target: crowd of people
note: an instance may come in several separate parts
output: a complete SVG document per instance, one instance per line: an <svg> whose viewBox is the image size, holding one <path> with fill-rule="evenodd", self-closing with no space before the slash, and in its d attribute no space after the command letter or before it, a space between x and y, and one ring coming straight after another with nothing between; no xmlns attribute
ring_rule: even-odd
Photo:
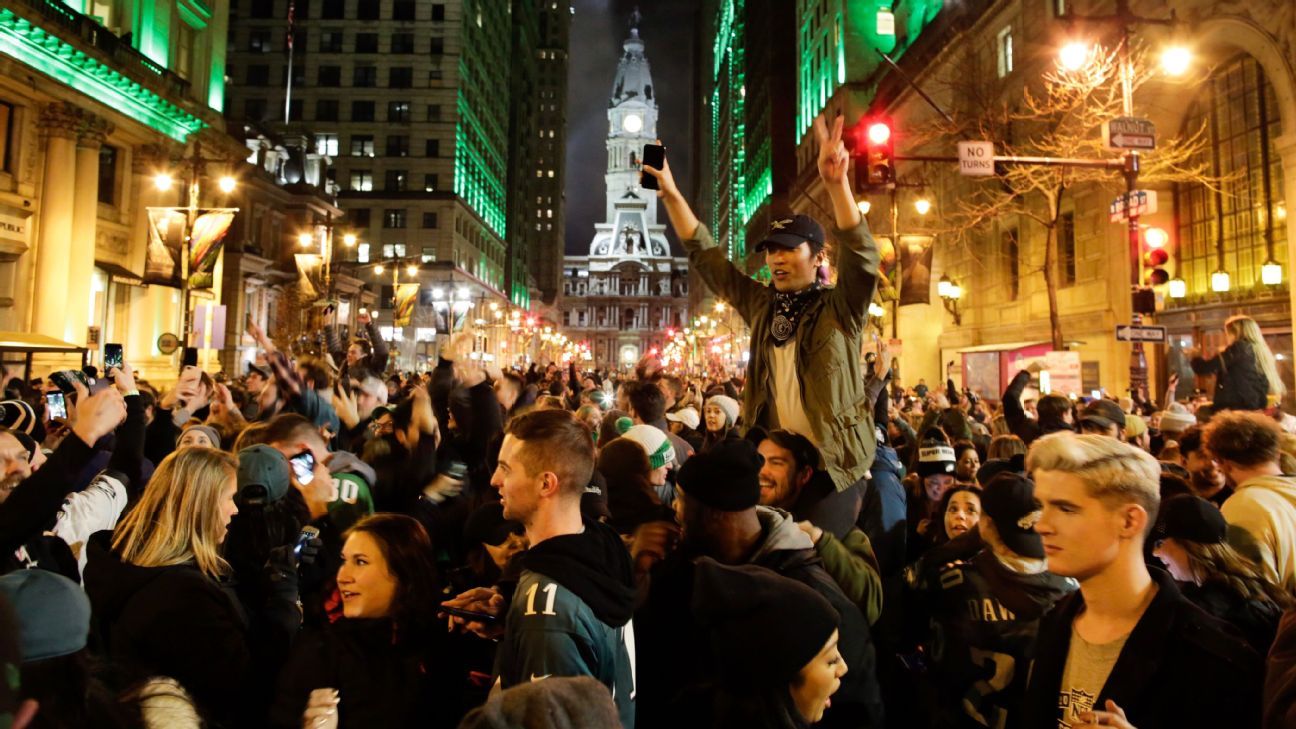
<svg viewBox="0 0 1296 729"><path fill-rule="evenodd" d="M867 309L878 278L879 253L851 196L839 119L832 128L817 120L820 174L832 204L836 286L823 279L829 236L806 215L777 220L761 246L774 281L760 286L730 264L680 196L668 169L647 168L697 271L750 324L753 346L743 376L673 372L649 355L630 372L568 361L505 369L471 358L472 333L450 337L430 372L394 372L374 321L347 343L331 328L319 346L283 351L268 334L249 324L259 355L238 374L186 368L160 392L126 365L27 381L6 377L0 411L0 664L0 725L22 727L693 727L795 729L810 727L1293 727L1296 718L1296 420L1280 411L1283 385L1253 320L1229 320L1229 348L1192 366L1217 382L1215 392L1181 399L1173 375L1165 399L1078 399L1030 390L1031 372L1020 372L1002 394L898 386L885 349L866 344ZM67 390L66 418L46 410L46 391Z"/></svg>

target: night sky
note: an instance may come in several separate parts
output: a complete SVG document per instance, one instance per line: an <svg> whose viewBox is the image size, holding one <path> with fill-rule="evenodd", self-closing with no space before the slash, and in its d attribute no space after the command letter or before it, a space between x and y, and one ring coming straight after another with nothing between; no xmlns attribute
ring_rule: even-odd
<svg viewBox="0 0 1296 729"><path fill-rule="evenodd" d="M607 109L622 43L628 36L628 18L637 5L643 17L640 30L658 96L659 113L658 131L667 147L672 170L684 195L692 195L691 160L694 34L696 7L695 0L571 0L576 12L572 18L566 154L566 253L578 255L587 254L596 223L603 222L606 148ZM664 209L658 207L658 222L668 223ZM668 226L668 235L677 254L680 249Z"/></svg>

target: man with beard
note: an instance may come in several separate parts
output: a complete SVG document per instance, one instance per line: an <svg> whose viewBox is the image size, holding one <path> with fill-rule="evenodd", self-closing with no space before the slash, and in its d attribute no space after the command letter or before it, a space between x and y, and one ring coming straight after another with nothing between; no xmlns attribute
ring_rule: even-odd
<svg viewBox="0 0 1296 729"><path fill-rule="evenodd" d="M804 436L784 430L773 430L759 442L758 451L764 460L759 472L760 505L788 511L812 541L828 572L849 599L860 608L871 625L878 619L883 603L880 571L869 539L854 523L854 514L839 514L820 508L825 496L833 493L831 481L813 466L819 461L818 451Z"/></svg>
<svg viewBox="0 0 1296 729"><path fill-rule="evenodd" d="M1200 426L1193 426L1184 431L1179 438L1181 461L1190 474L1190 484L1195 494L1213 503L1219 508L1233 493L1233 488L1229 486L1216 458L1207 449L1203 441L1204 428Z"/></svg>

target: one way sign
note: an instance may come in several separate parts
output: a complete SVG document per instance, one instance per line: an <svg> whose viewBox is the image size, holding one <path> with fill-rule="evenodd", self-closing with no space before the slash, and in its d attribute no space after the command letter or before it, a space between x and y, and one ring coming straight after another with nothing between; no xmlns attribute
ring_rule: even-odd
<svg viewBox="0 0 1296 729"><path fill-rule="evenodd" d="M1117 325L1116 330L1116 337L1117 341L1138 342L1151 342L1164 343L1168 337L1166 327L1157 326Z"/></svg>

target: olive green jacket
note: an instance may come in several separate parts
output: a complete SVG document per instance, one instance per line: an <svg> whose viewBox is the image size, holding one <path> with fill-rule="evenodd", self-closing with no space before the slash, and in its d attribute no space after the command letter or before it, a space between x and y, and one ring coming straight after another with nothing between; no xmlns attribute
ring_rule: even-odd
<svg viewBox="0 0 1296 729"><path fill-rule="evenodd" d="M860 364L861 340L878 279L880 253L864 221L855 230L833 230L837 245L838 282L805 309L796 331L797 367L803 403L821 453L823 465L840 492L867 476L876 448L871 403L866 392ZM774 289L750 278L727 259L704 225L699 225L694 238L682 241L691 263L711 290L732 305L748 325L751 335L751 350L743 396L742 411L744 431L758 425L768 430L777 426L773 394L772 369L769 352L774 345L771 329Z"/></svg>

